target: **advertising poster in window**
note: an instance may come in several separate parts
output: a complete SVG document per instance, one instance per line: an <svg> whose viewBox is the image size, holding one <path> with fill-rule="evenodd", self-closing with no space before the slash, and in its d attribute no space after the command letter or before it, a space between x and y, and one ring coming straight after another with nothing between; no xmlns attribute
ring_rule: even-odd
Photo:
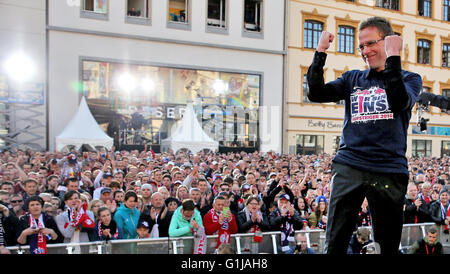
<svg viewBox="0 0 450 274"><path fill-rule="evenodd" d="M94 12L101 13L107 13L107 0L94 0Z"/></svg>

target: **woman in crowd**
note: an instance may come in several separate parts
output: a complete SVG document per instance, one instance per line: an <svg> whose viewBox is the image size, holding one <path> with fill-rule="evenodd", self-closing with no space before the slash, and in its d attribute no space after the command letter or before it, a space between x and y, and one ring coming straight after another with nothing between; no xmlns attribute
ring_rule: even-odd
<svg viewBox="0 0 450 274"><path fill-rule="evenodd" d="M313 213L309 215L308 222L310 224L310 228L313 229L319 228L322 229L326 229L327 209L328 209L327 205L327 201L325 197L324 196L320 196L318 197L317 198L317 205L315 208Z"/></svg>
<svg viewBox="0 0 450 274"><path fill-rule="evenodd" d="M104 205L103 201L97 199L93 199L95 200L90 201L88 208L88 210L92 212L94 215L95 221L99 220L98 219L98 211L100 207L104 206Z"/></svg>
<svg viewBox="0 0 450 274"><path fill-rule="evenodd" d="M113 218L110 209L106 207L100 207L98 210L98 215L99 217L95 227L95 232L92 237L91 241L114 240L118 239L122 239L122 231Z"/></svg>
<svg viewBox="0 0 450 274"><path fill-rule="evenodd" d="M125 193L124 201L121 205L116 211L114 215L114 220L116 221L117 225L123 232L123 239L133 239L137 238L137 233L136 231L139 219L141 213L136 207L138 200L137 194L133 191L130 190Z"/></svg>

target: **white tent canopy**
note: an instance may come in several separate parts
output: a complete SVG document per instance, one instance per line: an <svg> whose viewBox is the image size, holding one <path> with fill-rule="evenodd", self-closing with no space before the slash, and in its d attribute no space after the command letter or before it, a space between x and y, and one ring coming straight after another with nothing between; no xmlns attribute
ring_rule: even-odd
<svg viewBox="0 0 450 274"><path fill-rule="evenodd" d="M161 141L161 147L162 151L168 151L169 148L176 152L181 149L186 149L190 150L194 154L204 149L209 149L212 151L216 151L218 148L218 142L209 137L203 130L195 115L192 104L188 104L182 119L179 126L170 137Z"/></svg>
<svg viewBox="0 0 450 274"><path fill-rule="evenodd" d="M106 147L109 151L113 145L113 139L106 134L100 127L90 111L84 96L83 96L79 106L78 110L61 134L56 137L56 150L61 151L65 146L72 145L78 150L83 145L88 145L95 149L96 146L101 146Z"/></svg>

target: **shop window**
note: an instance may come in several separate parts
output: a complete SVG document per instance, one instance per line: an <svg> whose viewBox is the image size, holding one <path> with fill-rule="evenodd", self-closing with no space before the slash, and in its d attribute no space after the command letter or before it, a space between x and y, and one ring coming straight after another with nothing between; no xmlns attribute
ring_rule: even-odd
<svg viewBox="0 0 450 274"><path fill-rule="evenodd" d="M444 157L446 154L446 156L450 156L450 141L442 141L441 150L441 157Z"/></svg>
<svg viewBox="0 0 450 274"><path fill-rule="evenodd" d="M421 39L419 39L417 45L417 63L422 64L431 64L431 42L427 40Z"/></svg>
<svg viewBox="0 0 450 274"><path fill-rule="evenodd" d="M263 0L245 0L244 5L244 29L247 31L257 32L261 32L262 30L262 16Z"/></svg>
<svg viewBox="0 0 450 274"><path fill-rule="evenodd" d="M225 28L227 27L226 16L227 11L226 10L226 0L208 0L207 21L207 25L213 27L221 28Z"/></svg>
<svg viewBox="0 0 450 274"><path fill-rule="evenodd" d="M303 43L304 48L310 48L314 49L316 48L322 32L323 28L323 23L321 22L311 20L307 20L306 22L305 20L304 31L304 45Z"/></svg>
<svg viewBox="0 0 450 274"><path fill-rule="evenodd" d="M305 155L314 155L321 154L323 153L324 145L324 136L322 135L297 135L296 142L296 154Z"/></svg>
<svg viewBox="0 0 450 274"><path fill-rule="evenodd" d="M412 156L415 157L427 157L431 156L431 152L432 142L431 140L412 140Z"/></svg>
<svg viewBox="0 0 450 274"><path fill-rule="evenodd" d="M339 26L338 29L338 52L346 53L350 53L353 54L354 52L355 30L353 27L347 26Z"/></svg>
<svg viewBox="0 0 450 274"><path fill-rule="evenodd" d="M418 14L419 16L430 17L431 19L431 14L432 4L431 0L418 0Z"/></svg>

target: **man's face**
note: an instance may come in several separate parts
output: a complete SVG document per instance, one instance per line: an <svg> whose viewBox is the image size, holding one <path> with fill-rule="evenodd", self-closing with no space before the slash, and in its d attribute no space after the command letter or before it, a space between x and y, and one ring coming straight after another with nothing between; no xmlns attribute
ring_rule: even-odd
<svg viewBox="0 0 450 274"><path fill-rule="evenodd" d="M30 214L35 215L41 214L42 210L42 205L37 201L31 201L28 206L28 207Z"/></svg>
<svg viewBox="0 0 450 274"><path fill-rule="evenodd" d="M279 199L278 203L278 207L281 209L284 208L288 208L286 207L290 206L290 202L288 200L284 199Z"/></svg>
<svg viewBox="0 0 450 274"><path fill-rule="evenodd" d="M138 227L136 231L140 238L144 238L148 237L149 229L144 227Z"/></svg>
<svg viewBox="0 0 450 274"><path fill-rule="evenodd" d="M77 182L79 181L70 181L68 185L67 184L67 189L68 191L73 190L78 190L79 183Z"/></svg>
<svg viewBox="0 0 450 274"><path fill-rule="evenodd" d="M34 195L36 193L37 189L37 184L33 182L28 182L25 186L24 188L27 194L32 195Z"/></svg>
<svg viewBox="0 0 450 274"><path fill-rule="evenodd" d="M198 191L192 191L190 194L190 200L191 198L194 202L198 202L201 196L200 197L200 192Z"/></svg>
<svg viewBox="0 0 450 274"><path fill-rule="evenodd" d="M223 208L225 205L225 200L220 199L216 199L214 202L214 210L219 213L222 212Z"/></svg>
<svg viewBox="0 0 450 274"><path fill-rule="evenodd" d="M417 194L417 188L414 186L412 186L408 188L408 194L410 197L410 198L414 200L415 198L416 200Z"/></svg>
<svg viewBox="0 0 450 274"><path fill-rule="evenodd" d="M437 238L437 233L433 233L435 234L428 232L427 235L427 239L429 244L432 245L436 242Z"/></svg>
<svg viewBox="0 0 450 274"><path fill-rule="evenodd" d="M32 171L31 165L27 164L24 164L26 165L23 165L23 171L27 174Z"/></svg>
<svg viewBox="0 0 450 274"><path fill-rule="evenodd" d="M162 195L155 194L152 198L151 200L152 204L155 208L160 208L162 207L164 203L164 199L163 199Z"/></svg>
<svg viewBox="0 0 450 274"><path fill-rule="evenodd" d="M106 192L102 194L101 195L101 200L105 203L107 202L105 201L112 200L112 197L110 192Z"/></svg>
<svg viewBox="0 0 450 274"><path fill-rule="evenodd" d="M301 245L301 250L303 251L307 249L307 240L305 235L299 234L297 237L297 245Z"/></svg>
<svg viewBox="0 0 450 274"><path fill-rule="evenodd" d="M364 61L370 68L375 70L380 71L384 70L385 63L387 58L385 50L385 42L386 41L382 40L376 43L371 46L366 46L368 44L378 40L384 38L377 28L373 26L364 29L359 32L359 45L364 45L365 47L361 52L362 57Z"/></svg>
<svg viewBox="0 0 450 274"><path fill-rule="evenodd" d="M201 192L204 193L205 193L205 192L207 189L207 182L205 181L199 181L199 182L198 186Z"/></svg>
<svg viewBox="0 0 450 274"><path fill-rule="evenodd" d="M159 170L158 172L155 172L154 177L155 181L160 182L162 178L162 174Z"/></svg>
<svg viewBox="0 0 450 274"><path fill-rule="evenodd" d="M74 208L78 206L81 202L80 198L78 194L73 194L69 199L65 201L66 205L71 208Z"/></svg>
<svg viewBox="0 0 450 274"><path fill-rule="evenodd" d="M14 192L14 189L12 185L6 184L5 184L1 186L1 190L3 190L7 191L11 194L15 193Z"/></svg>

